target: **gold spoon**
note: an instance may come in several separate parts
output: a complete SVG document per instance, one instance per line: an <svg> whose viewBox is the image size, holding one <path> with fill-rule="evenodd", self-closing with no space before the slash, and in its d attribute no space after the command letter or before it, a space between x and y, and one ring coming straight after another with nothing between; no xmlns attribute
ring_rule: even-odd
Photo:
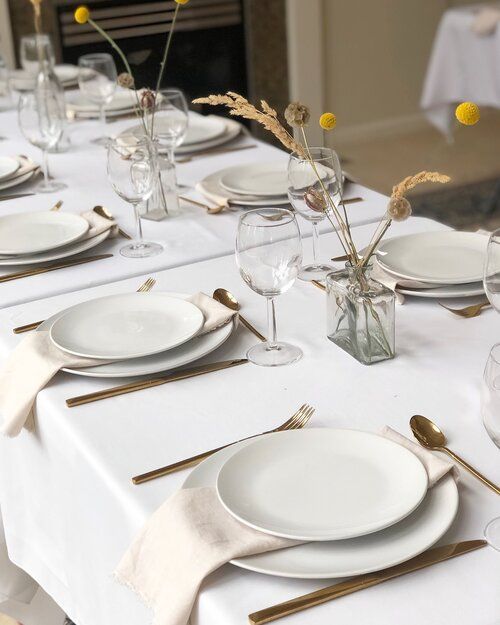
<svg viewBox="0 0 500 625"><path fill-rule="evenodd" d="M238 301L227 289L219 288L214 291L212 298L224 305L228 308L235 311L240 311L240 306ZM261 334L239 313L239 318L240 322L260 340L266 343L266 338Z"/></svg>
<svg viewBox="0 0 500 625"><path fill-rule="evenodd" d="M464 318L471 318L476 317L480 315L483 308L490 307L491 305L488 301L480 303L467 306L463 308L457 309L451 308L438 301L439 305L455 315L460 316Z"/></svg>
<svg viewBox="0 0 500 625"><path fill-rule="evenodd" d="M179 196L179 199L192 204L193 205L206 209L208 214L217 214L221 212L226 208L225 205L220 205L212 207L208 205L184 196Z"/></svg>
<svg viewBox="0 0 500 625"><path fill-rule="evenodd" d="M114 220L114 217L109 210L102 206L98 205L93 208L94 212L99 215L106 219L110 220ZM133 239L132 238L132 237L125 232L125 231L120 228L119 229L119 234L123 237L129 240Z"/></svg>
<svg viewBox="0 0 500 625"><path fill-rule="evenodd" d="M422 446L428 449L445 453L471 473L485 485L495 492L496 494L500 495L500 488L490 481L476 470L470 465L444 445L446 445L446 438L443 432L432 421L425 417L420 415L414 415L410 421L410 426L415 437Z"/></svg>

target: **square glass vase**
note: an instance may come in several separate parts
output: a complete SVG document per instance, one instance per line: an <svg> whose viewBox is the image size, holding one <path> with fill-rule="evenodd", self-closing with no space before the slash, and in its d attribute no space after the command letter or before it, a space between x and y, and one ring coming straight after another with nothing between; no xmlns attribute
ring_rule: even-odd
<svg viewBox="0 0 500 625"><path fill-rule="evenodd" d="M371 267L358 268L349 266L342 270L329 273L326 279L327 297L327 335L330 340L363 364L367 365L393 358L395 354L395 293L370 277Z"/></svg>

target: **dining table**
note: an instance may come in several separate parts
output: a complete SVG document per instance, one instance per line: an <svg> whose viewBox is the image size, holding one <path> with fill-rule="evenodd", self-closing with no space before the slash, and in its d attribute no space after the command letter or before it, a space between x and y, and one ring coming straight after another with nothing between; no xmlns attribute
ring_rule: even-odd
<svg viewBox="0 0 500 625"><path fill-rule="evenodd" d="M396 358L365 367L326 338L326 294L310 282L297 280L291 289L276 299L279 337L300 346L304 355L300 361L287 367L265 368L249 364L69 409L65 400L124 382L59 373L37 396L34 425L14 439L0 438L0 497L5 535L10 560L37 581L78 625L143 625L151 621L151 612L134 593L113 579L113 571L129 545L153 512L181 487L190 470L178 472L141 485L132 484L132 476L278 426L305 402L317 409L307 427L335 427L379 432L386 425L411 438L409 420L415 413L429 417L445 431L450 447L494 481L500 482L499 452L483 428L480 417L480 387L483 368L499 327L497 314L490 308L471 320L454 316L432 299L409 298L396 308ZM323 625L352 623L425 625L458 624L492 625L500 623L500 553L490 547L285 618L282 623ZM44 298L0 309L0 362L4 361L21 338L12 332L13 327L47 317L78 302L104 295L134 291L149 275L156 279L155 291L212 294L215 288L225 287L236 296L248 321L265 333L265 300L243 284L232 253L179 266L162 265L158 256L156 270L147 263L128 272L117 260L104 281L92 276L44 294ZM191 618L191 625L232 625L246 622L248 614L338 581L276 577L243 570L229 564L211 574L203 584ZM499 497L468 474L460 470L458 515L438 544L482 538L485 524L500 513ZM201 363L241 358L257 339L240 324L229 340ZM388 236L448 230L447 226L426 218L415 217L392 225ZM373 224L356 225L351 231L359 249L368 244L373 232ZM332 232L323 236L324 250L333 257L342 254L337 236ZM201 231L216 236L216 222L207 216L195 215ZM216 164L215 160L178 169L181 179ZM160 224L165 233L183 229L173 221ZM54 159L55 167L63 178L66 164ZM235 157L217 157L217 166ZM261 146L262 153L274 154L273 149Z"/></svg>
<svg viewBox="0 0 500 625"><path fill-rule="evenodd" d="M83 257L112 253L112 257L0 284L0 307L7 307L75 290L83 289L155 271L177 267L233 253L240 209L226 210L218 214L208 214L206 209L181 200L179 213L168 217L161 221L142 220L145 239L162 242L165 248L162 254L147 258L134 259L121 257L119 250L126 241L121 237L106 240L98 246L78 256ZM91 143L89 139L96 130L96 122L92 120L79 120L69 124L67 131L70 142L68 152L49 154L50 174L68 187L54 194L36 194L11 200L2 200L2 195L31 193L33 182L0 193L0 216L20 212L48 210L59 200L63 201L62 211L79 214L90 210L95 206L103 206L114 215L120 226L130 237L135 234L133 209L117 196L107 178L105 148ZM192 161L177 163L177 176L181 195L212 206L214 202L206 199L194 188L203 178L226 167L256 163L282 162L285 168L289 157L284 151L252 137L243 131L239 139L231 147L256 146L248 149L222 153L192 155ZM349 181L344 188L344 198L361 198L363 200L346 206L353 226L375 222L382 217L386 209L387 199L384 195ZM40 163L41 153L23 138L18 127L15 111L0 112L0 134L6 138L0 144L0 152L3 156L24 154ZM108 134L115 136L134 125L134 119L122 119L108 123ZM306 255L312 255L311 225L301 220L300 227L306 242ZM0 268L0 279L7 274L17 271L20 267L4 266ZM320 228L325 231L331 228L326 219Z"/></svg>

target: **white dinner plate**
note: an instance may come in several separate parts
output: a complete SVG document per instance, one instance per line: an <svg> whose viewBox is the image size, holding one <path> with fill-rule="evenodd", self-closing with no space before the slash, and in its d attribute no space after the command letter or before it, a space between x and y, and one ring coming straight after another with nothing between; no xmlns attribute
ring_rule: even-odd
<svg viewBox="0 0 500 625"><path fill-rule="evenodd" d="M80 216L69 213L49 211L30 212L13 214L0 217L0 254L6 255L27 254L32 254L54 249L70 243L80 238L87 232L89 225L87 221Z"/></svg>
<svg viewBox="0 0 500 625"><path fill-rule="evenodd" d="M37 174L39 170L35 162L28 158L19 156L17 160L18 160L20 166L16 173L6 180L0 180L0 191L20 185L28 181ZM36 167L36 170L32 169Z"/></svg>
<svg viewBox="0 0 500 625"><path fill-rule="evenodd" d="M8 257L0 256L0 266L19 266L42 263L60 259L75 255L88 250L98 245L108 238L110 231L108 230L96 236L86 239L46 252L30 255L14 256Z"/></svg>
<svg viewBox="0 0 500 625"><path fill-rule="evenodd" d="M142 357L168 350L186 342L198 332L204 323L204 317L200 309L190 302L171 297L163 293L129 293L103 297L80 303L69 310L54 322L49 333L54 344L64 351L79 356L107 360L122 360Z"/></svg>
<svg viewBox="0 0 500 625"><path fill-rule="evenodd" d="M217 492L222 505L236 518L243 523L266 533L292 539L314 541L337 540L360 536L381 530L399 521L416 509L426 495L428 482L425 468L416 456L401 446L380 436L360 431L323 428L280 432L255 441L231 456L220 470L217 480Z"/></svg>
<svg viewBox="0 0 500 625"><path fill-rule="evenodd" d="M204 116L197 114L190 114L188 126L184 140L182 141L182 145L191 145L212 140L224 134L226 127L223 119L216 116ZM158 119L161 129L161 114Z"/></svg>
<svg viewBox="0 0 500 625"><path fill-rule="evenodd" d="M454 231L445 231L411 234L386 240L381 243L376 253L378 261L385 270L399 277L431 284L440 284L445 285L478 282L482 280L488 237L477 233Z"/></svg>
<svg viewBox="0 0 500 625"><path fill-rule="evenodd" d="M110 103L105 106L106 113L119 112L123 112L134 108L136 104L136 96L133 90L118 89L114 94ZM81 91L76 91L72 93L68 93L66 99L71 109L78 113L86 113L95 115L99 115L99 108L97 104L88 99Z"/></svg>
<svg viewBox="0 0 500 625"><path fill-rule="evenodd" d="M229 192L221 187L220 180L226 169L224 169L209 175L196 185L196 188L210 200L215 201L229 200L234 205L245 207L267 207L289 205L289 200L288 196L283 196L270 198L266 198L255 196L242 196Z"/></svg>
<svg viewBox="0 0 500 625"><path fill-rule="evenodd" d="M36 80L36 76L25 70L21 69L11 70L10 77L12 86L15 90L22 91L31 90L34 88ZM78 67L70 64L61 64L55 66L54 70L63 87L69 87L78 84Z"/></svg>
<svg viewBox="0 0 500 625"><path fill-rule="evenodd" d="M424 499L415 511L398 523L384 530L364 536L340 541L314 542L289 548L232 560L233 565L256 572L277 576L317 579L336 578L365 574L390 567L413 558L430 547L444 535L451 525L457 513L459 499L457 486L452 476L447 475L428 491ZM253 441L243 441L214 454L192 470L182 488L215 487L218 473L228 458L241 449L249 445Z"/></svg>
<svg viewBox="0 0 500 625"><path fill-rule="evenodd" d="M122 378L152 375L180 367L200 359L211 353L228 340L237 325L237 320L220 327L213 331L193 339L173 349L149 356L78 369L64 368L64 372L88 377L103 378ZM37 331L49 331L54 322L67 311L62 311L48 318L38 327ZM167 293L171 297L182 299L187 299L190 295L177 293Z"/></svg>
<svg viewBox="0 0 500 625"><path fill-rule="evenodd" d="M273 197L286 196L288 192L288 178L286 162L281 161L276 162L249 164L231 167L221 176L220 183L221 187L232 193L249 196Z"/></svg>
<svg viewBox="0 0 500 625"><path fill-rule="evenodd" d="M9 157L0 157L0 180L4 180L12 176L20 167L20 163L18 159Z"/></svg>
<svg viewBox="0 0 500 625"><path fill-rule="evenodd" d="M422 288L414 289L398 286L396 290L402 294L416 297L441 299L469 297L484 295L484 287L482 282L477 282L475 283L439 286L435 288Z"/></svg>

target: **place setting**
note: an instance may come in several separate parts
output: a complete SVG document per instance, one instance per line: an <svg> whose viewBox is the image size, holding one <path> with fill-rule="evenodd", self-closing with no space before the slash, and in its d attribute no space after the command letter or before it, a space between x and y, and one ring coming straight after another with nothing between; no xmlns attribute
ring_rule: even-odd
<svg viewBox="0 0 500 625"><path fill-rule="evenodd" d="M41 171L41 166L27 156L21 155L10 156L4 155L0 157L0 201L7 199L11 199L13 194L17 195L22 192L17 188L36 179Z"/></svg>

